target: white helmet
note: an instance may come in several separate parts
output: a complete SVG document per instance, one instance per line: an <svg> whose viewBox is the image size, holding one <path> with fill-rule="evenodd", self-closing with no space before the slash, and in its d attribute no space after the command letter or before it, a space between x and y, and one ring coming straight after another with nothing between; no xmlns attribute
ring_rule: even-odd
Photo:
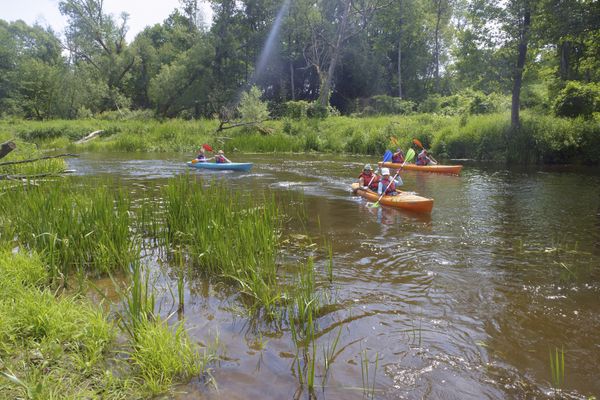
<svg viewBox="0 0 600 400"><path fill-rule="evenodd" d="M389 168L382 168L381 172L383 176L388 175L390 175L390 172Z"/></svg>

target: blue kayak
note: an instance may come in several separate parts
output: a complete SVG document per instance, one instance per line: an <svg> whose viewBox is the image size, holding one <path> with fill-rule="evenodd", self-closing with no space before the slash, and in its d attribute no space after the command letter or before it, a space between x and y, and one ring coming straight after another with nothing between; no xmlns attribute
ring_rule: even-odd
<svg viewBox="0 0 600 400"><path fill-rule="evenodd" d="M253 165L253 163L225 163L203 162L198 162L194 163L190 162L186 162L188 166L201 169L222 170L247 171L249 171Z"/></svg>

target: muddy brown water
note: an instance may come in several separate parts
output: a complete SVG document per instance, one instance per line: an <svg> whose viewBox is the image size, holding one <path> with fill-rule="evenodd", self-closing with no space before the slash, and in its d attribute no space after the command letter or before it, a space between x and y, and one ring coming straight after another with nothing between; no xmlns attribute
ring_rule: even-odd
<svg viewBox="0 0 600 400"><path fill-rule="evenodd" d="M302 197L308 218L307 226L288 229L330 241L333 250L334 284L327 290L334 306L318 319L317 364L322 364L322 349L332 344L341 328L340 342L323 390L320 386L323 369L317 368L316 398L345 399L372 397L384 399L474 399L587 398L600 395L600 170L560 167L550 168L508 169L504 166L475 164L466 165L460 177L404 171L404 189L435 199L432 215L417 215L383 207L372 210L362 198L353 196L348 187L365 163L378 160L366 157L311 155L233 155L234 161L255 162L249 173L188 170L184 154L89 154L68 162L82 176L119 176L124 184L154 186L169 177L189 172L228 181L234 191L272 191L282 204ZM258 329L240 312L231 289L197 278L186 281L185 321L192 340L204 344L218 340L221 359L212 369L218 388L208 387L198 379L177 388L176 399L276 399L309 398L301 388L292 366L295 349L288 331L276 332ZM565 368L563 391L553 391L549 353L564 348ZM163 287L177 285L169 277L168 267L157 267ZM163 295L161 311L166 314L173 308L171 295ZM368 394L361 366L368 359L370 377ZM328 258L317 254L315 268L323 270Z"/></svg>

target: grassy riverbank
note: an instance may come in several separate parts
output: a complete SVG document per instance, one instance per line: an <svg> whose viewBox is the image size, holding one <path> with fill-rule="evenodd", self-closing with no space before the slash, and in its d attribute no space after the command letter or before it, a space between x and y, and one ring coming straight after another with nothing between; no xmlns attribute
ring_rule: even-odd
<svg viewBox="0 0 600 400"><path fill-rule="evenodd" d="M212 352L198 348L186 335L184 320L174 325L166 322L174 313L167 315L156 307L158 294L153 285L157 271L155 258L169 268L172 308L183 319L186 277L201 274L207 279L220 281L253 325L276 331L293 330L293 344L297 349L296 367L301 373L300 384L315 388L308 376L315 373L315 356L305 354L316 339L317 314L324 303L318 289L319 284L329 285L333 277L331 267L319 277L311 261L285 266L281 259L283 248L282 215L273 198L231 193L226 187L182 176L171 179L160 189L140 189L134 193L126 192L118 181L84 182L75 178L61 178L32 185L13 185L0 196L0 250L0 285L0 397L54 398L58 395L68 398L139 398L168 391L174 384L203 376L213 357ZM88 279L107 274L116 277L113 281L119 300L108 309L101 304L93 304L84 297L91 286Z"/></svg>
<svg viewBox="0 0 600 400"><path fill-rule="evenodd" d="M385 116L361 118L343 117L332 117L324 119L287 119L267 121L262 126L271 133L266 135L251 127L238 127L217 132L218 121L212 120L187 121L181 120L129 120L125 121L89 120L35 122L19 120L0 120L0 133L36 143L44 148L67 149L71 151L184 152L192 155L201 143L208 143L227 152L336 152L379 155L392 146L390 139L394 136L405 150L410 146L412 138L417 137L440 158L465 158L496 161L509 160L524 163L576 163L595 164L600 162L600 121L596 119L572 119L527 113L522 115L522 129L517 132L510 132L510 114L495 114L464 116L447 116L432 114L417 114L405 116ZM103 137L75 146L74 141L95 130L104 130Z"/></svg>

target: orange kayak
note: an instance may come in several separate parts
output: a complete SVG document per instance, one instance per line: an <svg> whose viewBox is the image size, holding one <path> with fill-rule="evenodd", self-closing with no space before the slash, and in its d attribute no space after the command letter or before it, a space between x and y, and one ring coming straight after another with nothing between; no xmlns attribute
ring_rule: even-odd
<svg viewBox="0 0 600 400"><path fill-rule="evenodd" d="M402 163L383 162L379 162L379 167L384 167L397 169L401 167L405 170L423 171L428 172L450 174L459 175L463 167L462 165L426 165L406 164L402 167Z"/></svg>
<svg viewBox="0 0 600 400"><path fill-rule="evenodd" d="M383 196L380 201L380 204L415 212L426 213L431 213L433 206L433 199L422 197L406 192L398 191L399 194L392 196ZM375 202L378 200L379 196L376 192L369 190L365 190L360 187L358 183L353 183L352 188L353 192L370 201Z"/></svg>

